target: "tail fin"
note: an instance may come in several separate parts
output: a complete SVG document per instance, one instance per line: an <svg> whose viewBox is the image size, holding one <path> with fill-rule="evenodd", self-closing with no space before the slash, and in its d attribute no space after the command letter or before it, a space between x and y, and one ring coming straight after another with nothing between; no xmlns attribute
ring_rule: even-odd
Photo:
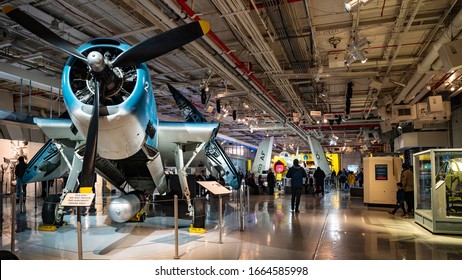
<svg viewBox="0 0 462 280"><path fill-rule="evenodd" d="M240 189L240 183L238 180L237 171L231 160L219 143L217 142L215 138L217 132L216 130L215 134L205 146L205 154L214 167L220 172L226 182L234 189ZM207 121L197 108L177 90L169 84L167 85L175 100L175 101L183 115L185 122L191 122L198 123Z"/></svg>
<svg viewBox="0 0 462 280"><path fill-rule="evenodd" d="M315 165L318 166L323 170L326 175L331 173L330 168L330 167L324 152L320 143L317 139L314 138L309 136L309 140L310 148L314 158Z"/></svg>
<svg viewBox="0 0 462 280"><path fill-rule="evenodd" d="M252 167L252 172L254 172L256 176L260 175L264 172L262 171L267 171L270 167L271 158L273 145L274 137L271 137L264 140L259 144L255 158Z"/></svg>

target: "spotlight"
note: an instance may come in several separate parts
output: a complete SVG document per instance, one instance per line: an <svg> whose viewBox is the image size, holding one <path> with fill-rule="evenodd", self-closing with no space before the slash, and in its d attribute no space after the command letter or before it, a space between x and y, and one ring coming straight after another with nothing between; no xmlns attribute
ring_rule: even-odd
<svg viewBox="0 0 462 280"><path fill-rule="evenodd" d="M358 52L357 57L358 55L358 60L362 61L361 62L361 63L365 63L367 60L367 59L362 52Z"/></svg>
<svg viewBox="0 0 462 280"><path fill-rule="evenodd" d="M353 9L360 5L366 4L366 3L370 1L371 0L351 0L350 2L346 3L345 4L345 9L348 13L349 12Z"/></svg>

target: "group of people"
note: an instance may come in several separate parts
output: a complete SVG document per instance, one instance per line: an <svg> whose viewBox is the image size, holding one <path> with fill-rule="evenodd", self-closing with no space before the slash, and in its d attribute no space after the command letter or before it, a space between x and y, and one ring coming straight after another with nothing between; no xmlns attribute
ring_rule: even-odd
<svg viewBox="0 0 462 280"><path fill-rule="evenodd" d="M255 173L249 171L246 173L245 180L246 185L249 187L252 192L252 194L258 195L259 194L266 194L273 195L276 184L276 176L271 167L269 169L266 175L266 179L260 174L256 180L255 177Z"/></svg>
<svg viewBox="0 0 462 280"><path fill-rule="evenodd" d="M339 190L346 191L347 191L351 188L357 186L361 188L363 187L364 178L363 169L361 168L356 174L352 171L343 169L339 171L337 175L334 171L336 170L332 171L331 177L332 183L334 187L339 186Z"/></svg>

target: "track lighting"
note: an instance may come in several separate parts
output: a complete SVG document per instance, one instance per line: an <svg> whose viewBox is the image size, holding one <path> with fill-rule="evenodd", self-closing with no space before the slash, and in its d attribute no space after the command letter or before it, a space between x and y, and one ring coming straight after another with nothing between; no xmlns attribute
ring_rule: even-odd
<svg viewBox="0 0 462 280"><path fill-rule="evenodd" d="M367 59L364 54L365 51L363 49L369 42L366 37L359 38L358 33L359 32L355 32L355 34L352 43L348 45L347 50L349 54L349 55L345 61L346 66L350 66L353 62L357 60L361 61L361 63L366 63Z"/></svg>
<svg viewBox="0 0 462 280"><path fill-rule="evenodd" d="M365 4L371 0L351 0L350 2L346 3L345 4L345 9L348 13L349 12L353 9L354 9L358 6L364 5Z"/></svg>

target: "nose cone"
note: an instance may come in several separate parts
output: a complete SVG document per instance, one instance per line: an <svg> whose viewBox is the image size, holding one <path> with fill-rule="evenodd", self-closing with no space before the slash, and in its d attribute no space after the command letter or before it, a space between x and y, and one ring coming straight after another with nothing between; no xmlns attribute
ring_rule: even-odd
<svg viewBox="0 0 462 280"><path fill-rule="evenodd" d="M88 54L87 59L88 63L93 71L98 73L104 70L105 66L104 58L102 54L96 51L93 51Z"/></svg>

